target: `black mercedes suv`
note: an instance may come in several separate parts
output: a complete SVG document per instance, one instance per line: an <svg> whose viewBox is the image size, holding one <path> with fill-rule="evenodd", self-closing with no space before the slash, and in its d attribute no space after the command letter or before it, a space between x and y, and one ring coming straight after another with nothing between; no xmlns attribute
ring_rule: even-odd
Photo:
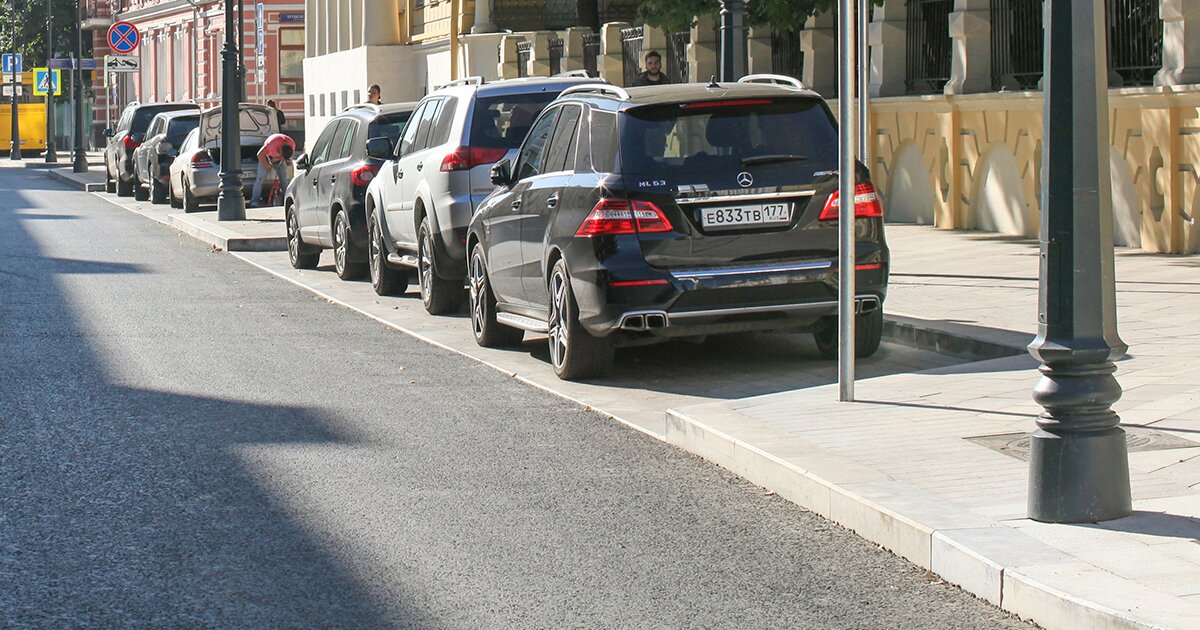
<svg viewBox="0 0 1200 630"><path fill-rule="evenodd" d="M762 330L812 331L824 356L836 356L838 216L836 122L821 96L784 77L753 75L737 83L692 84L623 89L601 84L569 88L537 118L513 162L501 161L492 169L497 190L478 207L467 236L470 314L477 343L488 346L519 343L525 331L547 333L554 370L563 379L595 377L611 367L614 346L640 344L668 338ZM873 355L880 342L889 257L884 235L882 206L864 166L858 167L855 205L857 250L857 356Z"/></svg>

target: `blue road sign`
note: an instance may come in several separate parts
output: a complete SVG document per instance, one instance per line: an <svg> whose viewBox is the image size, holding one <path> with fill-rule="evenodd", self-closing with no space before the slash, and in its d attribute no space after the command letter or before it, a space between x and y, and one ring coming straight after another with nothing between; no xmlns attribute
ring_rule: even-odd
<svg viewBox="0 0 1200 630"><path fill-rule="evenodd" d="M128 22L116 22L109 28L107 40L110 48L115 54L130 54L137 48L140 42L140 34L136 26Z"/></svg>
<svg viewBox="0 0 1200 630"><path fill-rule="evenodd" d="M98 68L97 61L91 58L83 59L81 63L77 64L75 59L71 58L61 58L59 59L50 59L47 64L47 68L62 69L73 69L94 70Z"/></svg>
<svg viewBox="0 0 1200 630"><path fill-rule="evenodd" d="M22 72L23 59L21 54L5 53L0 57L0 66L2 66L2 72L5 73Z"/></svg>

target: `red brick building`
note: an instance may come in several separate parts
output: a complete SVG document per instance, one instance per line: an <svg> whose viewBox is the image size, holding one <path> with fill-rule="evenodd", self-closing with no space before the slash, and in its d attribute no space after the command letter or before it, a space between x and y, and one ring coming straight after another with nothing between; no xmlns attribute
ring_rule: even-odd
<svg viewBox="0 0 1200 630"><path fill-rule="evenodd" d="M134 55L140 57L141 70L136 73L109 75L109 87L105 86L103 73L94 73L95 137L115 121L126 104L132 101L149 102L192 99L205 108L219 104L221 96L221 53L225 36L225 0L84 0L83 26L92 34L95 56L99 63L108 53L107 30L116 21L126 21L138 26L142 40ZM289 119L285 129L293 135L302 136L304 120L302 70L305 41L303 0L260 0L264 7L264 81L259 81L256 59L255 1L245 0L243 48L246 68L246 100L259 103L273 98Z"/></svg>

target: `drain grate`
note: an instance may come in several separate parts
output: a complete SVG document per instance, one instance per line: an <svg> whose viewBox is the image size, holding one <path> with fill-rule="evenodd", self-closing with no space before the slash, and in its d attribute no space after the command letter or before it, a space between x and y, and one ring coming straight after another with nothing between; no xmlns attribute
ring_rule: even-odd
<svg viewBox="0 0 1200 630"><path fill-rule="evenodd" d="M1137 452L1200 447L1200 443L1159 431L1138 427L1123 427L1126 433L1128 452ZM964 439L998 452L1023 461L1028 461L1030 448L1030 433L1008 433L964 438Z"/></svg>

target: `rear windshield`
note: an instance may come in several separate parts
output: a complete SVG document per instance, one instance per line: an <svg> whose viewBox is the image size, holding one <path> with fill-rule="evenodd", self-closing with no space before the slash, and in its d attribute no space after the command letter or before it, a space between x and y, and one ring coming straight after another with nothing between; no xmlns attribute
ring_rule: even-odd
<svg viewBox="0 0 1200 630"><path fill-rule="evenodd" d="M558 96L558 91L544 92L487 97L483 97L476 99L471 125L470 144L474 147L510 149L516 148L520 145L539 113Z"/></svg>
<svg viewBox="0 0 1200 630"><path fill-rule="evenodd" d="M719 188L735 187L738 173L749 171L759 185L807 184L814 179L814 173L835 167L838 154L837 132L832 117L818 100L792 99L745 99L715 106L707 102L646 107L628 110L622 123L620 160L624 171L630 174L656 173L673 184L702 184Z"/></svg>
<svg viewBox="0 0 1200 630"><path fill-rule="evenodd" d="M167 111L172 111L184 109L198 109L196 105L186 104L179 104L175 105L151 106L142 107L136 110L131 127L132 133L144 133L148 128L153 118L158 114Z"/></svg>
<svg viewBox="0 0 1200 630"><path fill-rule="evenodd" d="M199 120L198 116L173 119L169 122L165 140L172 145L179 146L191 130L197 128L199 124Z"/></svg>
<svg viewBox="0 0 1200 630"><path fill-rule="evenodd" d="M391 142L392 146L396 146L404 128L411 116L413 112L398 112L377 117L374 121L369 124L367 140L379 137L387 137Z"/></svg>

